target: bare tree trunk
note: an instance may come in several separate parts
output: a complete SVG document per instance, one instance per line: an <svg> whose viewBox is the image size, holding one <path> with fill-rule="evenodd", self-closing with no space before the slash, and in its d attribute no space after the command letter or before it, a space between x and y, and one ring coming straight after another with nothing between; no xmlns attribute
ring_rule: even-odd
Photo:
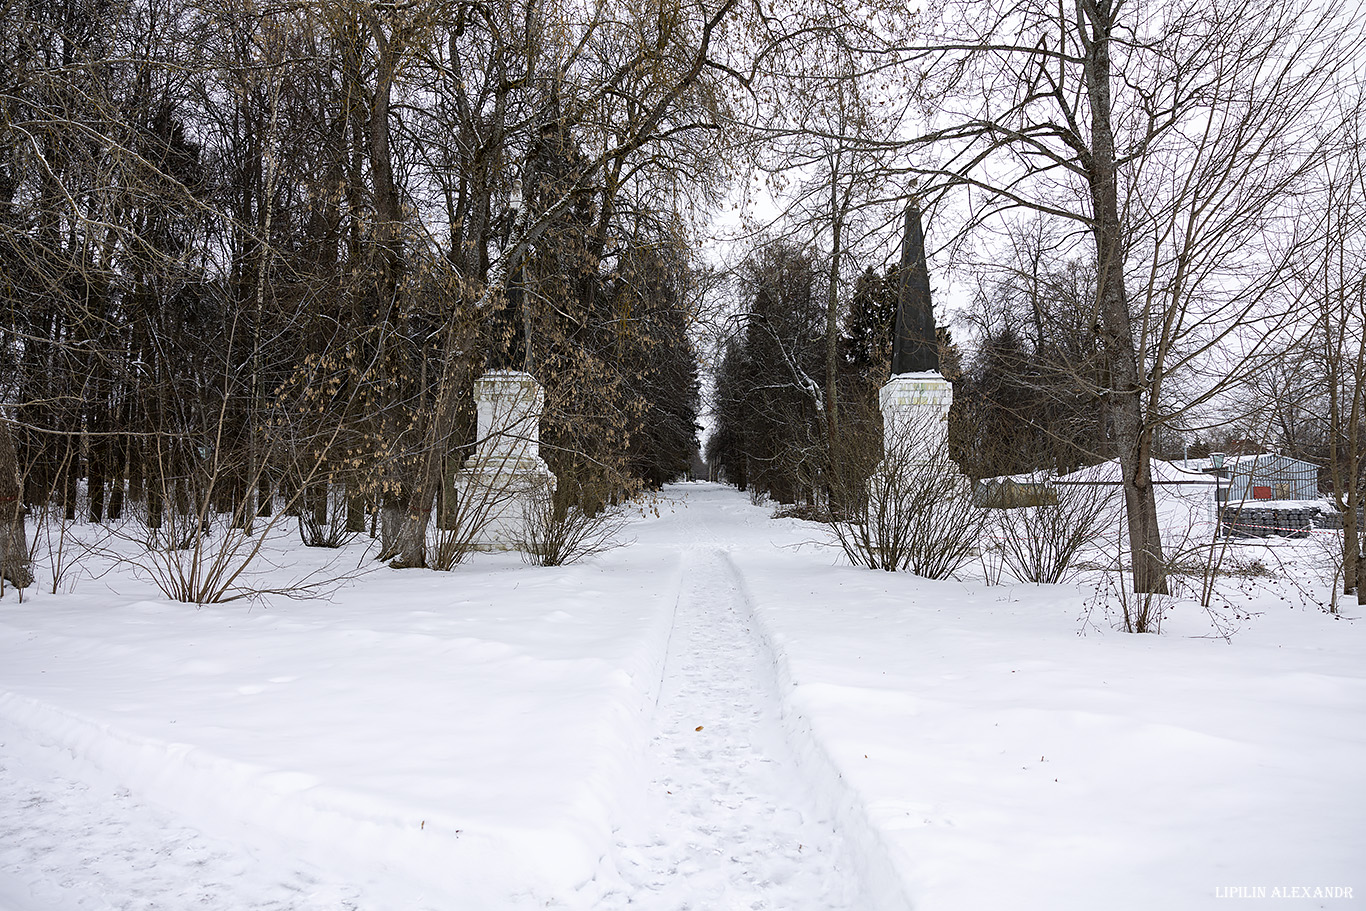
<svg viewBox="0 0 1366 911"><path fill-rule="evenodd" d="M31 584L33 580L26 538L25 521L21 478L18 470L17 457L10 426L7 421L0 419L0 577L21 589Z"/></svg>
<svg viewBox="0 0 1366 911"><path fill-rule="evenodd" d="M105 489L104 464L105 442L101 439L92 444L87 467L87 487L89 502L89 520L93 523L101 523L104 517L105 505Z"/></svg>
<svg viewBox="0 0 1366 911"><path fill-rule="evenodd" d="M304 508L312 522L319 528L326 528L328 524L329 491L330 485L326 479L310 481L304 492Z"/></svg>
<svg viewBox="0 0 1366 911"><path fill-rule="evenodd" d="M392 89L403 39L397 28L387 34L374 11L367 11L366 21L376 45L375 86L368 124L368 144L376 219L376 242L380 259L378 287L379 304L388 321L398 316L404 262L401 201L393 169L391 133L389 118ZM382 555L391 556L393 565L403 567L425 566L425 543L428 512L414 506L426 489L420 478L414 485L407 478L395 477L385 487L382 497ZM391 396L401 395L399 382L387 385ZM398 420L398 408L386 408L392 422Z"/></svg>
<svg viewBox="0 0 1366 911"><path fill-rule="evenodd" d="M832 232L832 242L826 314L825 341L825 416L827 444L827 458L833 458L838 434L837 392L838 356L838 291L844 209L839 205L838 190L839 167L832 160L830 177Z"/></svg>
<svg viewBox="0 0 1366 911"><path fill-rule="evenodd" d="M110 489L107 510L107 516L112 521L116 521L122 518L125 493L124 486L128 471L127 445L111 440L112 461L114 470L110 480Z"/></svg>
<svg viewBox="0 0 1366 911"><path fill-rule="evenodd" d="M1366 333L1359 340L1352 372L1353 387L1352 402L1346 428L1347 460L1345 475L1347 498L1344 519L1344 582L1350 581L1351 588L1345 588L1345 594L1355 590L1359 603L1366 603L1366 556L1361 550L1357 516L1362 503L1361 463L1362 439L1362 421L1366 395ZM1366 320L1366 305L1361 316Z"/></svg>
<svg viewBox="0 0 1366 911"><path fill-rule="evenodd" d="M1354 352L1348 355L1346 343L1350 322L1347 296L1343 287L1332 288L1330 269L1325 268L1325 278L1323 324L1328 395L1329 465L1334 492L1335 505L1342 514L1343 594L1356 593L1360 602L1366 597L1366 586L1363 582L1363 568L1358 511L1361 501L1361 422L1366 389L1362 389L1366 374L1366 335L1359 338ZM1344 240L1340 237L1329 243L1339 243L1337 249L1328 249L1328 260L1336 253L1339 257L1338 278L1343 282L1345 270L1342 260ZM1350 388L1350 403L1343 403L1344 387ZM1333 320L1333 302L1337 304L1337 325ZM1366 318L1366 306L1362 315Z"/></svg>
<svg viewBox="0 0 1366 911"><path fill-rule="evenodd" d="M1355 433L1349 431L1346 444L1349 450L1345 472L1338 454L1340 448L1338 439L1331 439L1332 463L1336 503L1342 514L1343 536L1343 594L1357 594L1359 601L1366 592L1366 585L1362 584L1362 558L1358 520L1358 510L1361 500L1358 481L1359 459L1353 450L1357 442ZM1346 490L1345 499L1342 492L1345 486Z"/></svg>
<svg viewBox="0 0 1366 911"><path fill-rule="evenodd" d="M1356 576L1358 580L1362 579L1366 574L1366 554L1362 554L1357 557L1356 564ZM1366 604L1366 585L1362 585L1358 583L1356 592L1359 605Z"/></svg>
<svg viewBox="0 0 1366 911"><path fill-rule="evenodd" d="M80 463L79 442L74 426L68 425L70 428L63 444L65 453L60 482L64 521L75 521L78 496Z"/></svg>
<svg viewBox="0 0 1366 911"><path fill-rule="evenodd" d="M1359 587L1361 558L1356 511L1351 502L1353 498L1348 498L1348 506L1343 512L1343 538L1342 542L1343 554L1343 587L1342 594L1348 595L1356 593L1360 596Z"/></svg>
<svg viewBox="0 0 1366 911"><path fill-rule="evenodd" d="M1092 142L1089 172L1098 267L1097 290L1111 380L1110 399L1125 499L1135 592L1165 594L1168 590L1150 464L1152 430L1145 423L1138 365L1124 280L1125 248L1117 201L1117 169L1111 117L1111 77L1110 32L1114 24L1114 0L1079 0L1078 9L1084 20L1077 23L1086 51L1085 73L1091 110Z"/></svg>
<svg viewBox="0 0 1366 911"><path fill-rule="evenodd" d="M1360 344L1352 407L1346 437L1348 451L1345 475L1347 494L1343 519L1344 594L1357 593L1358 603L1366 603L1366 554L1362 553L1358 515L1362 502L1361 471L1361 424L1363 397L1366 390L1361 389L1363 377L1361 367L1366 366L1366 337ZM1336 439L1333 444L1336 451Z"/></svg>
<svg viewBox="0 0 1366 911"><path fill-rule="evenodd" d="M367 516L365 498L360 494L353 491L354 483L348 484L345 501L346 511L345 528L347 532L362 533L366 530L366 520Z"/></svg>
<svg viewBox="0 0 1366 911"><path fill-rule="evenodd" d="M426 533L438 492L443 485L443 470L448 463L447 446L455 425L459 400L459 389L463 379L458 356L458 347L453 342L456 316L452 313L443 336L443 364L416 474L411 484L394 543L398 553L393 564L401 566L424 566Z"/></svg>

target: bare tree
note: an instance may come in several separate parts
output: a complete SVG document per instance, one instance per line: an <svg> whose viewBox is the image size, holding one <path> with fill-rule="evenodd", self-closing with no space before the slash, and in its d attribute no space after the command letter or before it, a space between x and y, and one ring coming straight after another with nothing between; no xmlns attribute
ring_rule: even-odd
<svg viewBox="0 0 1366 911"><path fill-rule="evenodd" d="M0 417L0 586L6 580L20 590L34 582L26 538L24 501L16 454L9 423Z"/></svg>
<svg viewBox="0 0 1366 911"><path fill-rule="evenodd" d="M1311 262L1306 279L1317 287L1315 324L1309 334L1311 360L1319 364L1322 386L1327 392L1326 426L1328 461L1336 505L1342 515L1341 557L1343 593L1356 593L1360 603L1366 603L1366 556L1359 519L1366 496L1366 388L1366 250L1361 243L1366 224L1366 166L1361 145L1362 123L1358 116L1352 120L1342 156L1335 162L1326 185L1328 223L1320 257Z"/></svg>
<svg viewBox="0 0 1366 911"><path fill-rule="evenodd" d="M1280 280L1295 251L1315 235L1317 217L1300 194L1326 153L1331 124L1325 123L1336 70L1353 54L1360 23L1335 10L1301 2L1243 2L1215 7L1181 0L1080 0L1073 8L1023 0L1007 4L950 4L933 36L910 53L913 64L932 74L925 88L935 94L931 127L916 145L922 170L942 188L962 187L973 225L1024 207L1080 229L1095 249L1096 289L1090 315L1100 330L1107 383L1093 392L1108 401L1122 474L1135 590L1167 591L1150 464L1155 432L1250 373L1294 312Z"/></svg>

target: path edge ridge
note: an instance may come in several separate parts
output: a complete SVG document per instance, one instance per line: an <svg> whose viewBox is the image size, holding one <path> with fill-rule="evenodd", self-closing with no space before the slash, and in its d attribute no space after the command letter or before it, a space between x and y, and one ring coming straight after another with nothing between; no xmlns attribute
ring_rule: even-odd
<svg viewBox="0 0 1366 911"><path fill-rule="evenodd" d="M759 611L744 574L734 561L729 551L723 548L717 550L734 579L741 604L760 644L772 663L779 696L781 726L801 777L809 784L817 810L831 817L849 842L857 873L875 904L870 911L912 911L907 885L892 861L890 847L882 832L874 825L862 796L845 778L815 730L811 720L794 705L789 695L795 686L787 654L777 645L772 631Z"/></svg>

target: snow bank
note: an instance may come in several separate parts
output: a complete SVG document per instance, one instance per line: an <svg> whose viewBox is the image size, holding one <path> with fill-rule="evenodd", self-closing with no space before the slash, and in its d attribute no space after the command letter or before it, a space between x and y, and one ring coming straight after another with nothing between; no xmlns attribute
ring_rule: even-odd
<svg viewBox="0 0 1366 911"><path fill-rule="evenodd" d="M266 609L241 603L197 608L154 600L127 601L96 593L4 601L0 622L0 718L12 732L69 753L138 795L204 829L307 861L334 879L356 882L372 907L543 907L549 898L588 908L614 872L608 857L613 825L631 812L644 733L656 690L677 586L678 558L665 552L644 567L611 562L564 568L525 567L514 557L486 557L448 574L384 571L326 601L283 602Z"/></svg>
<svg viewBox="0 0 1366 911"><path fill-rule="evenodd" d="M786 671L791 717L803 719L840 782L882 839L913 906L924 911L983 909L1190 909L1212 907L1234 887L1304 885L1366 889L1361 858L1366 855L1366 788L1354 772L1366 762L1366 631L1361 622L1293 608L1272 593L1262 598L1255 618L1230 642L1207 637L1198 607L1179 608L1162 637L1078 630L1086 591L1074 586L984 586L834 566L827 557L743 547L732 558ZM788 522L792 541L813 537L810 528ZM1312 899L1286 907L1336 907Z"/></svg>

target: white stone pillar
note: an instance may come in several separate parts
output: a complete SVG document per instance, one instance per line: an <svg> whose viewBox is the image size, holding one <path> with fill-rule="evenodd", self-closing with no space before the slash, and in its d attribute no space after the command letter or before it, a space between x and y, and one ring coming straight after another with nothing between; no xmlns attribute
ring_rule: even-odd
<svg viewBox="0 0 1366 911"><path fill-rule="evenodd" d="M949 409L952 403L952 385L936 371L893 375L880 391L879 399L884 421L884 453L890 452L898 445L909 446L911 461L927 462L943 451L947 443Z"/></svg>
<svg viewBox="0 0 1366 911"><path fill-rule="evenodd" d="M475 538L474 549L484 551L515 550L523 529L525 510L537 498L554 492L557 479L539 454L539 420L545 399L542 388L528 372L501 370L484 374L475 383L478 440L476 450L455 477L455 495L471 507L460 511L483 526Z"/></svg>

